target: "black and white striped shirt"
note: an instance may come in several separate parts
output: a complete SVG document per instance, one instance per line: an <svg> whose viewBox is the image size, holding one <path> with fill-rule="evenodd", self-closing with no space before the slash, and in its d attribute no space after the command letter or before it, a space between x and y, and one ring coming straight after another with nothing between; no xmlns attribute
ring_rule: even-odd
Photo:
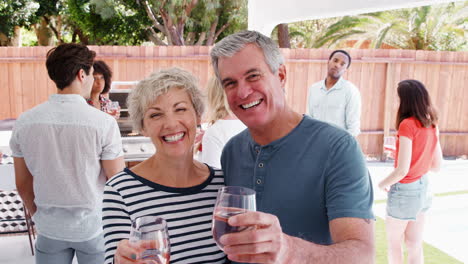
<svg viewBox="0 0 468 264"><path fill-rule="evenodd" d="M129 238L131 221L140 216L149 215L156 215L162 217L167 221L171 247L170 264L181 263L185 264L206 263L230 263L223 252L217 247L212 237L211 224L213 211L218 189L224 185L223 171L210 168L210 176L203 184L186 188L176 188L160 185L139 176L127 169L110 179L105 186L103 205L103 225L105 241L105 264L113 263L113 257L120 240Z"/></svg>

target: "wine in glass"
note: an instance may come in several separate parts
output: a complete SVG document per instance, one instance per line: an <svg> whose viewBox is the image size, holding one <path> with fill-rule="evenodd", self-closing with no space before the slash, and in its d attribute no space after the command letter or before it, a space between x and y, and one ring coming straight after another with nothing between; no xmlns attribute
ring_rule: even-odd
<svg viewBox="0 0 468 264"><path fill-rule="evenodd" d="M167 224L163 218L154 216L141 216L132 221L129 241L132 246L140 251L138 258L141 262L138 263L153 264L169 264L170 256L170 245Z"/></svg>
<svg viewBox="0 0 468 264"><path fill-rule="evenodd" d="M113 101L109 103L106 108L106 112L111 115L115 117L121 116L120 115L120 109L119 102L117 101Z"/></svg>
<svg viewBox="0 0 468 264"><path fill-rule="evenodd" d="M384 152L386 152L390 158L394 159L395 158L396 146L396 137L392 136L388 136L384 137Z"/></svg>
<svg viewBox="0 0 468 264"><path fill-rule="evenodd" d="M256 211L255 191L248 188L237 186L228 186L219 188L213 216L212 227L212 231L214 239L219 248L223 250L224 246L219 240L222 235L229 233L240 232L250 227L243 226L230 226L228 223L228 219L232 216L244 213L248 211Z"/></svg>

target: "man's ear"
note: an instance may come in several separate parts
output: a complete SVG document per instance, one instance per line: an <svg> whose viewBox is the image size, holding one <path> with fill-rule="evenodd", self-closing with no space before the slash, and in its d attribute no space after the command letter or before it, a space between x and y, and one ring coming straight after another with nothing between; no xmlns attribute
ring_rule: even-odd
<svg viewBox="0 0 468 264"><path fill-rule="evenodd" d="M286 72L286 68L284 64L281 64L278 70L278 75L283 88L284 88L284 87L286 83L286 78L287 80L286 76L287 76Z"/></svg>
<svg viewBox="0 0 468 264"><path fill-rule="evenodd" d="M77 73L76 78L80 81L82 82L84 79L86 75L84 70L82 69L80 69Z"/></svg>

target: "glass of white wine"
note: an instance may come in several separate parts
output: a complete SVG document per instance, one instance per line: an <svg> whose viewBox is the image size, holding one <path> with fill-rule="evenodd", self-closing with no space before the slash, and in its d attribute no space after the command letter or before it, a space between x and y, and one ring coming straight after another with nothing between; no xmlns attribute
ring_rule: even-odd
<svg viewBox="0 0 468 264"><path fill-rule="evenodd" d="M140 253L138 257L139 263L152 264L169 264L170 258L170 244L167 225L166 221L163 218L155 216L142 216L137 218L132 222L129 241L133 248L137 248Z"/></svg>
<svg viewBox="0 0 468 264"><path fill-rule="evenodd" d="M120 117L120 106L118 101L113 101L109 103L106 108L106 112L111 115L115 117L116 119Z"/></svg>

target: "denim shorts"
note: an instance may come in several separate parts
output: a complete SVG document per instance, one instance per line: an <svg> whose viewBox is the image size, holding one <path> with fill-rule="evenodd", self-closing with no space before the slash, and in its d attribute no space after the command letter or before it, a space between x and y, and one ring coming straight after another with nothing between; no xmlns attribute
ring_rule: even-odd
<svg viewBox="0 0 468 264"><path fill-rule="evenodd" d="M428 189L429 184L427 175L423 175L421 178L411 183L397 183L391 186L389 193L388 191L387 208L387 215L400 220L416 220L417 215L421 212L427 211L430 207L432 203L432 195Z"/></svg>

